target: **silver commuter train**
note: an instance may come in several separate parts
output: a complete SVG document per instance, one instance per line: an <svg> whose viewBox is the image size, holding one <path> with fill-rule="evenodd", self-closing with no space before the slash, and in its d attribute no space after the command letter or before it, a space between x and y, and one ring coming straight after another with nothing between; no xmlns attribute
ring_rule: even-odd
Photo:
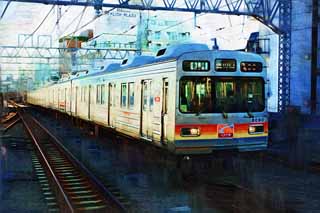
<svg viewBox="0 0 320 213"><path fill-rule="evenodd" d="M266 66L262 57L256 54L236 51L227 51L211 50L204 44L181 44L167 47L158 51L156 57L146 56L137 56L131 59L126 59L120 64L111 64L100 72L79 74L75 76L27 93L27 101L31 104L53 109L60 111L81 119L91 121L100 125L113 128L117 131L132 137L145 140L177 154L197 154L210 153L214 150L223 149L236 149L240 151L264 150L267 146L268 136L268 115L266 110L267 96Z"/></svg>

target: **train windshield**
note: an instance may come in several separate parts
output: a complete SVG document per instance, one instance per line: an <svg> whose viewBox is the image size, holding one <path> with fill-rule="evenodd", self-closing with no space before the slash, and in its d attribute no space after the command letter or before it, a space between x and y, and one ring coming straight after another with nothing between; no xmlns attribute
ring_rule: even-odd
<svg viewBox="0 0 320 213"><path fill-rule="evenodd" d="M248 77L244 78L240 77L184 77L180 81L180 111L183 113L220 113L225 112L225 113L248 112L260 112L265 109L264 92L264 81L262 78Z"/></svg>

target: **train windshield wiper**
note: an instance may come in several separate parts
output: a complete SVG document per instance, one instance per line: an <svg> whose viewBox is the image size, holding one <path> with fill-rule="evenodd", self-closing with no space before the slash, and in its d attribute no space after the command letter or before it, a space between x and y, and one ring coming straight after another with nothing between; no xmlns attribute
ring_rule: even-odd
<svg viewBox="0 0 320 213"><path fill-rule="evenodd" d="M196 112L196 116L198 116L204 111L204 107L202 107L204 106L200 107L198 111Z"/></svg>
<svg viewBox="0 0 320 213"><path fill-rule="evenodd" d="M251 111L250 111L248 108L247 113L249 117L249 118L253 118L254 117Z"/></svg>
<svg viewBox="0 0 320 213"><path fill-rule="evenodd" d="M226 119L228 118L228 114L226 112L222 111L223 118Z"/></svg>

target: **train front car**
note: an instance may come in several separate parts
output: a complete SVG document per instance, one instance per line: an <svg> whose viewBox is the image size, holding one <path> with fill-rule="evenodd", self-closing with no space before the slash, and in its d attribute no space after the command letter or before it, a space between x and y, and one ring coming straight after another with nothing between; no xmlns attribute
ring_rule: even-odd
<svg viewBox="0 0 320 213"><path fill-rule="evenodd" d="M266 149L268 138L267 91L267 80L265 63L262 57L258 55L250 53L235 51L200 51L196 52L183 54L177 61L177 90L175 132L175 153L180 154L193 154L210 153L215 150L228 149L233 149L241 151L253 151Z"/></svg>

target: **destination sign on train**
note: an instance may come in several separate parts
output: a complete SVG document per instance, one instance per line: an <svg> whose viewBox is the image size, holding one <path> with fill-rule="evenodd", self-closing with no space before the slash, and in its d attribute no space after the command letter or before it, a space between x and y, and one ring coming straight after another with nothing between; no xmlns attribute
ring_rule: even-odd
<svg viewBox="0 0 320 213"><path fill-rule="evenodd" d="M226 72L230 71L231 72L236 71L236 60L232 59L216 59L215 62L215 70L218 71L228 71Z"/></svg>
<svg viewBox="0 0 320 213"><path fill-rule="evenodd" d="M262 63L260 62L241 62L240 67L241 67L241 71L244 72L261 72L262 70Z"/></svg>
<svg viewBox="0 0 320 213"><path fill-rule="evenodd" d="M185 60L187 61L183 61L183 70L186 71L209 71L210 69L210 62L208 61L197 61Z"/></svg>

